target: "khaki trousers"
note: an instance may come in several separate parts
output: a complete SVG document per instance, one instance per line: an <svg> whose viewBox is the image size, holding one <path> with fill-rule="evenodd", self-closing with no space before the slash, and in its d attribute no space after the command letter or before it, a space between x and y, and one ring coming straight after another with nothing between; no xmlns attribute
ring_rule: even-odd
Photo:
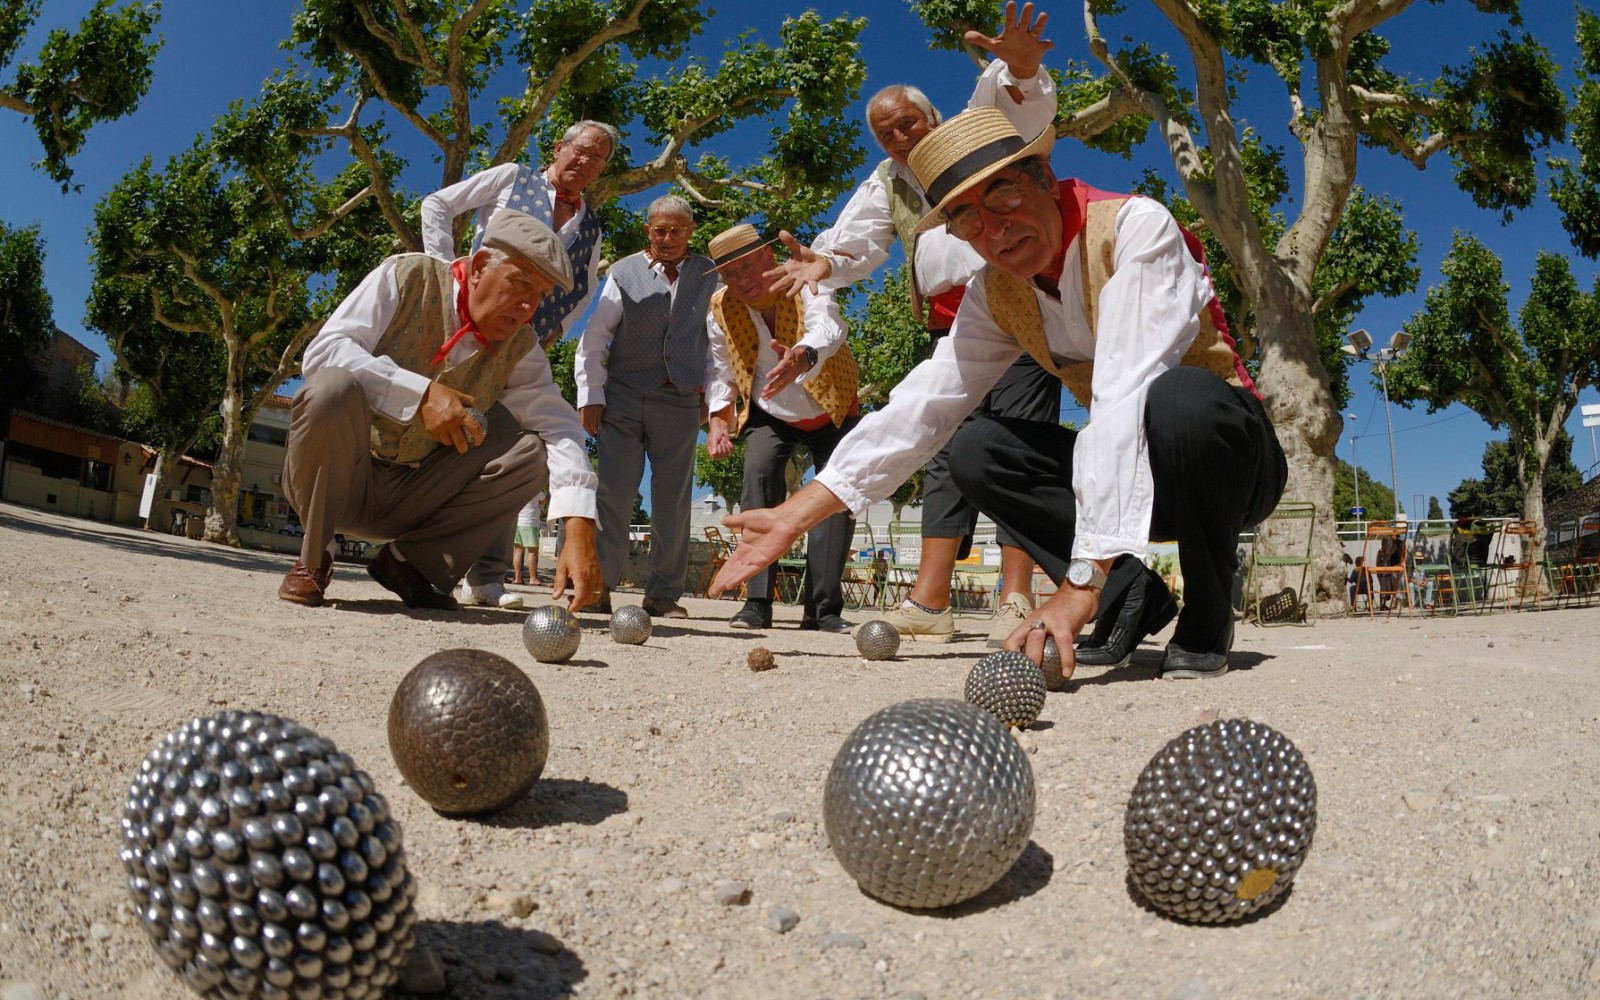
<svg viewBox="0 0 1600 1000"><path fill-rule="evenodd" d="M489 431L485 441L462 454L447 446L432 451L416 466L394 465L375 458L370 451L371 408L361 388L349 371L323 368L308 378L293 400L284 473L285 491L305 530L301 558L306 566L316 567L339 531L376 539L392 539L398 552L440 591L448 592L479 556L497 542L523 506L547 484L548 473L544 443L535 433L524 431L505 408L497 404L488 411Z"/></svg>

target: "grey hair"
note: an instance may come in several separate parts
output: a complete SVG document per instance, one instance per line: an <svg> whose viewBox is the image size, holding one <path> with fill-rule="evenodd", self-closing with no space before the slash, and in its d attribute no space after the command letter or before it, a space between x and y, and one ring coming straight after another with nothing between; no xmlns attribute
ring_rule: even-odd
<svg viewBox="0 0 1600 1000"><path fill-rule="evenodd" d="M929 123L930 127L937 127L942 121L942 117L923 91L913 85L899 84L891 84L874 93L867 103L866 108L868 116L879 105L899 98L903 98L921 111Z"/></svg>
<svg viewBox="0 0 1600 1000"><path fill-rule="evenodd" d="M562 137L561 142L565 143L573 141L585 131L590 130L599 130L606 136L610 148L606 157L607 163L614 156L621 143L621 135L617 128L607 123L588 119L577 121L566 130Z"/></svg>
<svg viewBox="0 0 1600 1000"><path fill-rule="evenodd" d="M1043 155L1035 155L1016 161L1012 166L1021 174L1029 178L1042 190L1050 190L1054 185L1056 180L1047 156Z"/></svg>
<svg viewBox="0 0 1600 1000"><path fill-rule="evenodd" d="M695 220L691 206L684 198L676 195L668 194L659 197L652 201L648 207L646 214L646 219L662 214L681 217L693 225Z"/></svg>

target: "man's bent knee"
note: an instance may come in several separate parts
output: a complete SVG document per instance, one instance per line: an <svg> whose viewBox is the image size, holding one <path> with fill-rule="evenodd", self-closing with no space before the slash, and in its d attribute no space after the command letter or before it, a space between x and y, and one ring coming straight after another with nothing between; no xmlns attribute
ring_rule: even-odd
<svg viewBox="0 0 1600 1000"><path fill-rule="evenodd" d="M992 472L995 466L995 432L1001 428L997 421L986 417L975 417L960 428L948 445L949 473L960 492L970 499L985 493L987 488L993 481Z"/></svg>

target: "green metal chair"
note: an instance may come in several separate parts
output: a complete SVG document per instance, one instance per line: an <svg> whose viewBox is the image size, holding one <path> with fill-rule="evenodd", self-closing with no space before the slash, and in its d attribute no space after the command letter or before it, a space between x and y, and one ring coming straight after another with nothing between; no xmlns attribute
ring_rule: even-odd
<svg viewBox="0 0 1600 1000"><path fill-rule="evenodd" d="M1450 552L1454 531L1448 524L1427 523L1419 526L1409 553L1412 564L1410 578L1419 583L1422 589L1420 596L1423 609L1435 613L1447 610L1452 617L1458 614L1461 596L1458 588L1456 571Z"/></svg>
<svg viewBox="0 0 1600 1000"><path fill-rule="evenodd" d="M1257 623L1263 626L1291 624L1309 625L1314 615L1314 602L1304 599L1306 581L1311 563L1311 551L1316 511L1314 502L1284 501L1258 526L1251 552L1249 572L1244 593L1245 609L1254 608ZM1291 574L1295 567L1300 569L1299 588L1261 597L1262 568L1273 568Z"/></svg>

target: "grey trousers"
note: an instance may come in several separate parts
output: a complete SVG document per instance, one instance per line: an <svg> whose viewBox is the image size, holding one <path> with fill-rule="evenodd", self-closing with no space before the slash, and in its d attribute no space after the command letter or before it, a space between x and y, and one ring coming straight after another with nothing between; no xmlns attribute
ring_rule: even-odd
<svg viewBox="0 0 1600 1000"><path fill-rule="evenodd" d="M484 442L462 454L447 446L434 450L415 467L386 463L373 457L370 450L371 409L361 388L349 371L323 368L309 377L294 397L284 470L285 491L305 530L300 558L308 566L316 568L339 530L370 537L392 539L399 553L440 591L449 591L476 557L498 541L519 510L546 485L548 475L544 442L535 434L523 431L508 410L498 404L488 412L489 432Z"/></svg>
<svg viewBox="0 0 1600 1000"><path fill-rule="evenodd" d="M786 468L797 444L804 444L810 450L816 472L823 470L840 440L859 422L859 417L848 417L840 428L830 424L807 432L775 419L755 405L741 434L746 443L741 510L777 507L787 496ZM854 518L846 511L829 516L808 532L802 616L808 620L840 615L843 609L842 577L854 531ZM751 599L771 600L777 580L775 568L769 565L750 578L746 590Z"/></svg>
<svg viewBox="0 0 1600 1000"><path fill-rule="evenodd" d="M690 503L700 418L701 393L666 384L644 391L612 379L606 385L606 401L596 442L598 454L598 553L605 585L611 589L619 585L628 555L629 524L647 456L651 465L651 539L645 597L655 602L676 602L686 590L690 521Z"/></svg>

